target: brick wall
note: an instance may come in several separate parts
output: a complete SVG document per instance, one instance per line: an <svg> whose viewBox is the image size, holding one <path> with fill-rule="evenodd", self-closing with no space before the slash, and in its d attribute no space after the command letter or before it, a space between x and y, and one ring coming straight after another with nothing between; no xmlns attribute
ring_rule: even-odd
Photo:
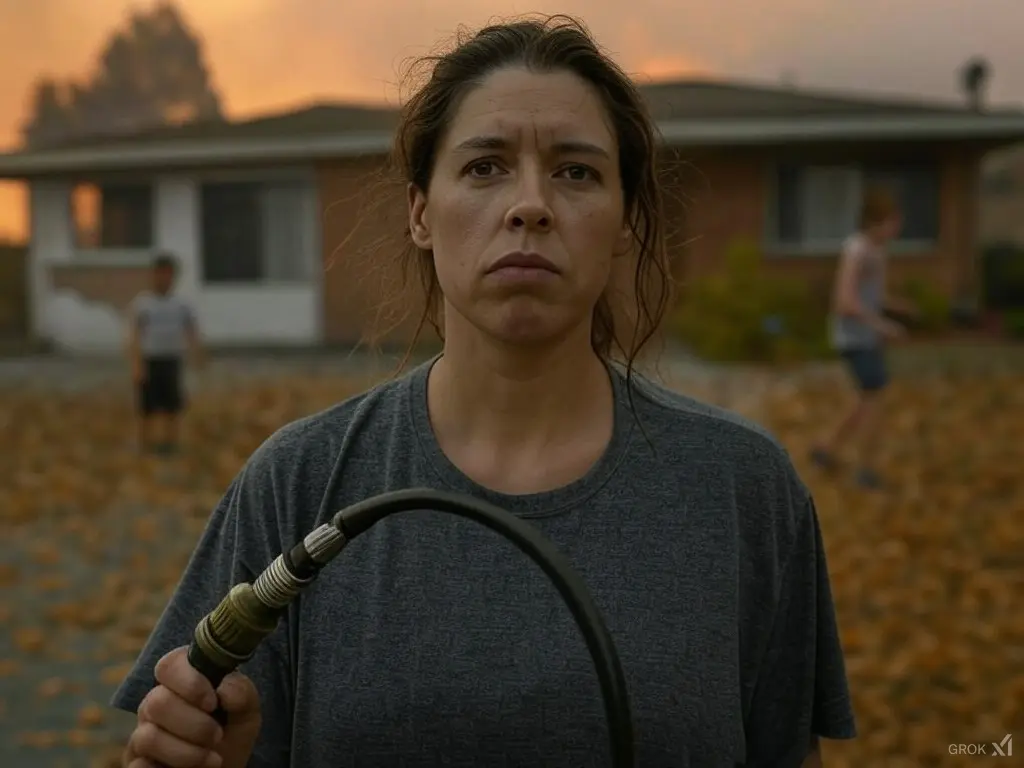
<svg viewBox="0 0 1024 768"><path fill-rule="evenodd" d="M107 304L119 312L123 312L139 292L150 287L151 271L148 266L129 266L76 264L72 262L50 267L50 278L53 291L71 290L87 301Z"/></svg>
<svg viewBox="0 0 1024 768"><path fill-rule="evenodd" d="M739 236L763 244L767 227L768 185L772 164L782 155L783 150L731 150L727 152L693 154L681 175L685 198L690 201L686 214L688 243L682 256L688 276L707 274L715 269L732 241ZM896 255L891 260L890 273L894 286L910 277L920 277L933 282L951 295L970 292L975 284L974 263L977 247L977 200L974 189L980 155L969 149L952 147L941 150L940 236L935 248L926 252ZM815 284L830 285L835 267L836 253L810 254L772 253L765 256L766 262L781 273L803 277ZM840 162L859 156L875 161L908 156L913 149L901 148L866 150L861 147L838 147L826 152L800 151L802 162Z"/></svg>

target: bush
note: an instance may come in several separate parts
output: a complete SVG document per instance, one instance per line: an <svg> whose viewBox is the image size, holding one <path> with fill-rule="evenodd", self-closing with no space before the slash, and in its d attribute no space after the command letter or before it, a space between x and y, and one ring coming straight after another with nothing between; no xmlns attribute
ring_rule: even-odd
<svg viewBox="0 0 1024 768"><path fill-rule="evenodd" d="M916 310L918 315L912 320L917 329L927 331L941 331L949 325L951 314L951 307L949 298L929 281L914 277L903 284L903 294Z"/></svg>
<svg viewBox="0 0 1024 768"><path fill-rule="evenodd" d="M997 310L1024 309L1024 248L1010 243L1001 243L988 246L982 251L982 288L985 304L988 308Z"/></svg>
<svg viewBox="0 0 1024 768"><path fill-rule="evenodd" d="M1003 318L1003 322L1005 331L1011 338L1019 340L1024 340L1024 309L1007 310Z"/></svg>
<svg viewBox="0 0 1024 768"><path fill-rule="evenodd" d="M724 361L789 362L828 354L826 311L824 304L805 281L773 275L762 269L761 256L757 246L747 241L737 241L727 249L724 269L709 276L692 281L685 286L685 295L672 317L672 332L702 357Z"/></svg>

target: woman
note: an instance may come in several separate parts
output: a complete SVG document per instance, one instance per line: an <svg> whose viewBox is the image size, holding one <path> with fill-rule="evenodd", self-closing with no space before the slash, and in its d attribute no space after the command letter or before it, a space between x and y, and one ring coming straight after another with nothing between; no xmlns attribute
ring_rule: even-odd
<svg viewBox="0 0 1024 768"><path fill-rule="evenodd" d="M904 327L885 315L889 312L911 317L915 314L914 307L886 294L886 248L898 235L902 225L902 215L893 195L882 187L866 190L861 207L859 231L847 239L841 251L833 296L831 334L833 346L841 355L858 392L857 400L827 439L812 451L812 460L823 468L832 469L837 465L836 454L852 442L858 450L855 480L858 485L868 490L880 490L884 479L871 463L875 453L875 440L882 425L880 400L889 380L884 348L885 343L900 338L906 333Z"/></svg>
<svg viewBox="0 0 1024 768"><path fill-rule="evenodd" d="M215 691L187 665L182 652L196 623L237 581L249 580L286 547L341 507L388 490L425 486L473 494L527 518L564 551L591 589L621 653L634 711L639 766L817 765L817 737L849 738L853 722L818 524L811 499L780 446L760 429L726 413L661 389L631 375L632 362L666 307L666 288L652 124L633 85L572 19L489 26L436 60L430 80L405 108L396 153L408 183L409 236L443 329L444 354L408 374L279 431L254 454L218 506L169 607L115 699L116 706L139 713L125 765L336 768L340 766L583 766L607 764L605 724L596 676L575 624L547 579L510 545L478 525L428 512L390 518L355 540L309 590L250 662ZM614 266L632 261L639 329L624 331L612 303ZM231 717L223 730L209 716L218 697ZM607 363L617 339L627 351L625 369Z"/></svg>

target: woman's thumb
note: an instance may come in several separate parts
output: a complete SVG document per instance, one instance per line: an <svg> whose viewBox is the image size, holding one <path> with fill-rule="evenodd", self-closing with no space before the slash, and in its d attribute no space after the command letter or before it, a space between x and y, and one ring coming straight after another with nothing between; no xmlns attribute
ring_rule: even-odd
<svg viewBox="0 0 1024 768"><path fill-rule="evenodd" d="M233 672L224 678L217 690L218 697L220 704L228 715L238 717L259 715L260 711L260 702L258 692L250 679L241 673Z"/></svg>
<svg viewBox="0 0 1024 768"><path fill-rule="evenodd" d="M217 690L220 704L227 716L223 739L216 749L223 761L222 768L245 768L249 763L249 758L258 739L262 722L259 696L257 690L250 679L237 672L229 675L223 680Z"/></svg>

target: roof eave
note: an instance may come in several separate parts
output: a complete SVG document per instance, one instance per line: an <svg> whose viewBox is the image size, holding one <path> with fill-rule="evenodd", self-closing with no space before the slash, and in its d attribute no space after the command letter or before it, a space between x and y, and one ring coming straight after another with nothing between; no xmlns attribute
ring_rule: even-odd
<svg viewBox="0 0 1024 768"><path fill-rule="evenodd" d="M158 169L231 165L250 163L279 163L335 157L384 154L389 150L393 139L392 132L368 132L295 138L191 140L151 144L91 147L30 151L0 155L0 178L26 178L32 176L97 171L119 171L139 168Z"/></svg>
<svg viewBox="0 0 1024 768"><path fill-rule="evenodd" d="M0 178L23 179L43 175L128 170L144 166L150 169L162 169L255 163L310 161L329 158L383 155L390 150L394 136L390 130L315 136L241 140L199 140L149 144L27 151L0 155ZM747 146L797 142L877 141L976 141L1002 143L1024 141L1024 115L930 115L783 119L699 119L664 121L658 125L664 143L676 146Z"/></svg>
<svg viewBox="0 0 1024 768"><path fill-rule="evenodd" d="M937 115L784 119L706 120L666 121L659 125L664 142L672 145L759 145L792 142L880 141L1024 141L1024 115Z"/></svg>

